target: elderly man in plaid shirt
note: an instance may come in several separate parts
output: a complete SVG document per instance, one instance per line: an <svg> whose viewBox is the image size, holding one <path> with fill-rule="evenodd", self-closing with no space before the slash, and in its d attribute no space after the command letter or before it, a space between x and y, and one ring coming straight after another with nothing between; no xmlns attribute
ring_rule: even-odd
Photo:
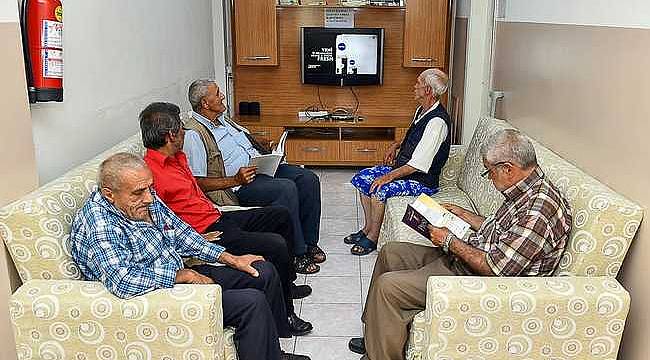
<svg viewBox="0 0 650 360"><path fill-rule="evenodd" d="M176 283L207 284L218 283L222 288L223 325L236 327L235 338L238 344L239 359L309 360L309 357L281 352L278 337L291 337L279 275L273 265L257 255L236 256L226 252L224 247L210 242L175 215L158 197L152 189L153 177L144 160L134 154L118 153L108 158L100 165L98 187L77 214L73 223L70 238L71 254L87 280L101 281L111 293L120 298L131 298L157 289L173 287ZM208 263L220 263L227 266L206 264L185 268L181 257L193 257Z"/></svg>
<svg viewBox="0 0 650 360"><path fill-rule="evenodd" d="M485 218L452 204L442 204L450 211L469 223L476 232L464 240L456 238L448 229L429 226L430 239L436 247L432 248L408 243L389 243L382 249L376 262L362 319L365 324L364 338L353 338L349 344L350 350L366 355L361 359L384 360L404 359L404 349L408 336L408 325L416 314L425 308L426 284L429 276L460 275L505 276L547 276L552 274L558 264L565 247L571 227L572 219L569 205L554 185L547 179L538 165L533 145L525 136L512 128L495 133L482 145L481 152L485 169L483 176L488 176L497 190L504 195L505 201L493 216Z"/></svg>

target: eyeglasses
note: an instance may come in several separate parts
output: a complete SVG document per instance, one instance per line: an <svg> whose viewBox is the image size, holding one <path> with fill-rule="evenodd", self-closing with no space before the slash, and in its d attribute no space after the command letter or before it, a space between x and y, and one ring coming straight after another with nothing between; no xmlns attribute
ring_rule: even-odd
<svg viewBox="0 0 650 360"><path fill-rule="evenodd" d="M507 164L509 162L505 161L500 161L502 162L498 162L492 165L492 168L495 168L501 165ZM484 178L490 173L491 169L486 169L485 171L480 174L480 176Z"/></svg>

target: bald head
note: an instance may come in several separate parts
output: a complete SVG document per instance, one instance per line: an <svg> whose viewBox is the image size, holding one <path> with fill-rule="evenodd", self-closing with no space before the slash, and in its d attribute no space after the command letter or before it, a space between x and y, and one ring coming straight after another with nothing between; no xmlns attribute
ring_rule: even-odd
<svg viewBox="0 0 650 360"><path fill-rule="evenodd" d="M128 170L133 170L138 171L144 169L148 169L143 159L137 155L130 153L122 152L120 153L116 153L105 160L100 164L98 178L98 186L100 189L107 188L114 190L114 191L119 190L123 182L123 173Z"/></svg>

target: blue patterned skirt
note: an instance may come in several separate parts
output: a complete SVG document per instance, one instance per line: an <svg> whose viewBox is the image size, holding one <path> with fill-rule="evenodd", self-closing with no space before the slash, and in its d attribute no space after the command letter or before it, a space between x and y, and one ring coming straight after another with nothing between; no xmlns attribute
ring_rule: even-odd
<svg viewBox="0 0 650 360"><path fill-rule="evenodd" d="M383 165L379 165L374 167L364 169L357 173L351 180L352 185L365 195L376 199L382 202L391 197L398 196L417 196L423 193L429 195L436 193L439 189L432 189L414 180L396 180L381 186L380 188L376 189L374 193L370 194L370 187L374 180L392 171L392 167Z"/></svg>

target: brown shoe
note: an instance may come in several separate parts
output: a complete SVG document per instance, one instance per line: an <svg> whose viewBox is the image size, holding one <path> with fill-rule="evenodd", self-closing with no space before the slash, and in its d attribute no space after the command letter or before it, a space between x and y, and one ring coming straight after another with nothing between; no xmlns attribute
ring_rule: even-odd
<svg viewBox="0 0 650 360"><path fill-rule="evenodd" d="M319 263L323 263L326 259L326 255L322 249L316 245L312 246L308 246L307 251L307 252L310 256L312 258L313 262L319 264Z"/></svg>

